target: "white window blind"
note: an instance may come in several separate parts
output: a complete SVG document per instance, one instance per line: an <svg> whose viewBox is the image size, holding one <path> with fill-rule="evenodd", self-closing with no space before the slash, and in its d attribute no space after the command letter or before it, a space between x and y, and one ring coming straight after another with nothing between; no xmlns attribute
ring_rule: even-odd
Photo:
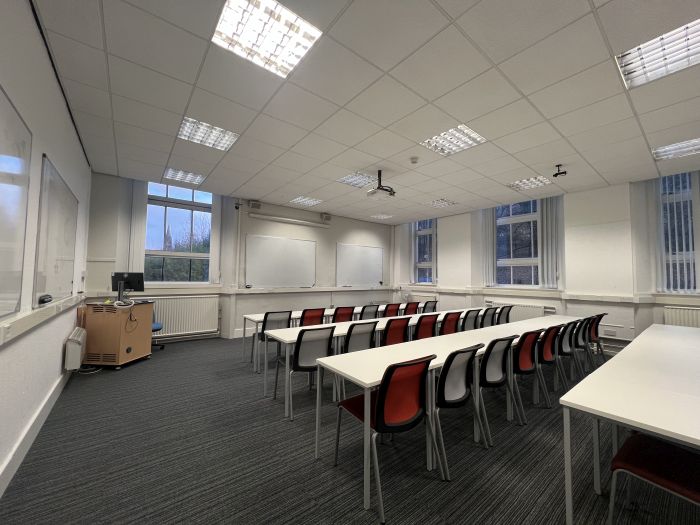
<svg viewBox="0 0 700 525"><path fill-rule="evenodd" d="M437 219L424 219L413 224L414 241L413 245L414 279L414 283L434 283L437 281L436 268Z"/></svg>

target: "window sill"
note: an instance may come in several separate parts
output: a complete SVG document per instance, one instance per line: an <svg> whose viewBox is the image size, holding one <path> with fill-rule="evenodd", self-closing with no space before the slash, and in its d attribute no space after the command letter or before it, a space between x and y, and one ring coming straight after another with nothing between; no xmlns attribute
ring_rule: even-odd
<svg viewBox="0 0 700 525"><path fill-rule="evenodd" d="M83 294L77 294L56 301L30 311L18 313L0 321L0 346L1 346L38 326L48 320L77 305L83 301L85 297Z"/></svg>

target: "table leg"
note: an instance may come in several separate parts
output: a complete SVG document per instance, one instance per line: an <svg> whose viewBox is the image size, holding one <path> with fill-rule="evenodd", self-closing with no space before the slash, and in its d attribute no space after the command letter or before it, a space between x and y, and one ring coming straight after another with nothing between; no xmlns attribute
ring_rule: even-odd
<svg viewBox="0 0 700 525"><path fill-rule="evenodd" d="M244 360L245 358L245 350L246 344L245 346L245 341L247 330L247 324L248 320L244 316L243 321L244 321L243 332L243 338ZM253 347L251 346L251 358L252 356ZM253 341L251 341L252 346Z"/></svg>
<svg viewBox="0 0 700 525"><path fill-rule="evenodd" d="M266 397L267 395L267 386L268 364L268 352L269 342L266 336L265 342L265 346L263 364L264 369L263 378L263 396Z"/></svg>
<svg viewBox="0 0 700 525"><path fill-rule="evenodd" d="M368 388L364 388L364 423L363 427L364 457L364 484L363 505L366 510L370 508L370 464L371 454L370 449L371 431L370 427L371 407L371 390Z"/></svg>
<svg viewBox="0 0 700 525"><path fill-rule="evenodd" d="M284 401L285 405L285 417L289 417L289 390L290 386L289 384L290 380L289 376L290 362L290 345L285 343L285 397Z"/></svg>
<svg viewBox="0 0 700 525"><path fill-rule="evenodd" d="M260 372L259 356L260 350L259 333L260 327L260 323L256 322L255 324L254 345L254 371L258 373Z"/></svg>
<svg viewBox="0 0 700 525"><path fill-rule="evenodd" d="M323 368L319 365L317 365L317 381L316 404L316 415L315 438L315 459L318 459L320 454L320 424L322 400Z"/></svg>
<svg viewBox="0 0 700 525"><path fill-rule="evenodd" d="M512 359L512 346L508 351L509 354L507 358L507 380L511 389L511 392L514 392L513 380ZM507 407L507 421L513 421L513 405L512 400L510 395L506 395Z"/></svg>
<svg viewBox="0 0 700 525"><path fill-rule="evenodd" d="M477 355L475 355L473 363L473 382L472 394L475 399L474 419L473 424L474 440L477 444L481 439L478 421L480 417L480 398L479 375L481 358Z"/></svg>
<svg viewBox="0 0 700 525"><path fill-rule="evenodd" d="M570 415L570 409L564 406L562 411L563 415L564 445L565 502L566 510L566 525L573 525L573 509L572 486L571 442Z"/></svg>
<svg viewBox="0 0 700 525"><path fill-rule="evenodd" d="M592 433L593 455L593 480L594 490L597 495L602 495L601 484L600 459L600 420L593 416L592 423Z"/></svg>
<svg viewBox="0 0 700 525"><path fill-rule="evenodd" d="M431 418L434 404L433 398L434 386L434 370L429 370L427 380L426 407L426 418ZM433 467L433 453L432 440L430 432L430 426L426 423L426 467L428 471L432 471Z"/></svg>

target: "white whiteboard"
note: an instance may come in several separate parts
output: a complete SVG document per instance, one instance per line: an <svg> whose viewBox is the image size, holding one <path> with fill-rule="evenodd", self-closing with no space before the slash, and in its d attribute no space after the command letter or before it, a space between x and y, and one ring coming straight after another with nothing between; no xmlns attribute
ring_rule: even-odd
<svg viewBox="0 0 700 525"><path fill-rule="evenodd" d="M364 246L338 243L337 248L336 271L336 280L337 286L379 286L383 279L383 249L380 247Z"/></svg>
<svg viewBox="0 0 700 525"><path fill-rule="evenodd" d="M316 277L316 241L247 234L246 241L245 285L253 288L268 287L311 287L315 285Z"/></svg>

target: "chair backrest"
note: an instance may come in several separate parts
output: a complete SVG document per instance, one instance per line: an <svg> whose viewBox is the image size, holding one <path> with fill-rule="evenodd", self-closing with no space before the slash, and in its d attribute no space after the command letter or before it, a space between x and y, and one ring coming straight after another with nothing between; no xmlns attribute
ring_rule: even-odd
<svg viewBox="0 0 700 525"><path fill-rule="evenodd" d="M401 363L390 365L385 371L377 393L375 428L376 432L385 433L400 432L412 429L422 421L426 413L426 391L427 375L430 363L436 356L432 355Z"/></svg>
<svg viewBox="0 0 700 525"><path fill-rule="evenodd" d="M265 312L262 325L259 335L259 339L264 340L265 336L264 334L266 330L269 330L285 328L289 328L291 324L291 319L292 311L274 311L272 312Z"/></svg>
<svg viewBox="0 0 700 525"><path fill-rule="evenodd" d="M325 313L325 308L313 308L309 309L304 309L302 312L299 326L309 326L314 325L323 324L324 317Z"/></svg>
<svg viewBox="0 0 700 525"><path fill-rule="evenodd" d="M350 325L347 332L342 350L342 353L346 353L355 351L368 349L374 347L376 326L379 321L372 321L374 322L360 323L354 323Z"/></svg>
<svg viewBox="0 0 700 525"><path fill-rule="evenodd" d="M575 329L573 334L573 338L574 346L580 348L584 348L587 343L588 328L591 321L591 317L580 320Z"/></svg>
<svg viewBox="0 0 700 525"><path fill-rule="evenodd" d="M432 313L436 311L437 307L437 300L433 300L429 301L426 301L423 308L422 313Z"/></svg>
<svg viewBox="0 0 700 525"><path fill-rule="evenodd" d="M498 311L495 324L501 325L509 322L510 313L514 305L503 305Z"/></svg>
<svg viewBox="0 0 700 525"><path fill-rule="evenodd" d="M332 322L335 323L351 321L353 317L355 307L349 306L351 307L336 307L332 318Z"/></svg>
<svg viewBox="0 0 700 525"><path fill-rule="evenodd" d="M382 342L381 346L386 346L401 343L408 341L409 329L409 324L410 318L407 317L403 318L390 319L387 323L382 334Z"/></svg>
<svg viewBox="0 0 700 525"><path fill-rule="evenodd" d="M559 336L557 340L557 349L558 355L562 355L567 356L571 355L572 351L573 339L573 332L580 321L572 321L565 324L561 331Z"/></svg>
<svg viewBox="0 0 700 525"><path fill-rule="evenodd" d="M335 329L334 325L329 327L309 328L300 331L297 338L293 357L292 368L295 371L312 371L316 370L316 359L332 355L332 351L333 334Z"/></svg>
<svg viewBox="0 0 700 525"><path fill-rule="evenodd" d="M489 327L495 325L495 320L496 314L498 307L490 307L485 309L484 310L481 319L480 328Z"/></svg>
<svg viewBox="0 0 700 525"><path fill-rule="evenodd" d="M445 335L458 332L460 327L460 319L463 312L450 312L445 314L442 320L441 325L439 331L439 335Z"/></svg>
<svg viewBox="0 0 700 525"><path fill-rule="evenodd" d="M363 320L370 319L374 319L378 317L378 313L379 305L366 305L361 308L360 319Z"/></svg>
<svg viewBox="0 0 700 525"><path fill-rule="evenodd" d="M519 338L513 349L513 372L517 374L527 374L535 372L536 368L536 353L539 340L544 330L540 329L522 333Z"/></svg>
<svg viewBox="0 0 700 525"><path fill-rule="evenodd" d="M439 408L450 408L464 405L466 402L471 392L471 378L473 362L474 357L477 351L485 345L478 344L473 346L453 352L447 358L443 366L438 380L436 400L436 406Z"/></svg>
<svg viewBox="0 0 700 525"><path fill-rule="evenodd" d="M480 372L480 386L487 387L496 387L501 386L507 381L507 360L510 348L517 335L495 339L489 342L487 346L481 363Z"/></svg>
<svg viewBox="0 0 700 525"><path fill-rule="evenodd" d="M599 329L600 324L603 318L608 313L602 313L594 316L593 320L590 324L589 329L589 342L597 342L600 340Z"/></svg>
<svg viewBox="0 0 700 525"><path fill-rule="evenodd" d="M555 361L557 340L560 333L564 325L557 325L547 328L544 333L540 339L538 346L538 358L540 363L551 363Z"/></svg>
<svg viewBox="0 0 700 525"><path fill-rule="evenodd" d="M410 302L405 305L403 315L413 315L417 314L418 310L419 304L418 302Z"/></svg>
<svg viewBox="0 0 700 525"><path fill-rule="evenodd" d="M438 314L430 314L426 315L421 315L418 320L415 329L415 335L414 339L418 340L427 338L435 336L437 320L438 320Z"/></svg>
<svg viewBox="0 0 700 525"><path fill-rule="evenodd" d="M386 305L383 313L383 317L389 317L398 316L399 314L400 303L391 303Z"/></svg>
<svg viewBox="0 0 700 525"><path fill-rule="evenodd" d="M476 329L478 326L479 313L481 312L481 309L471 309L466 312L462 322L461 331L467 331Z"/></svg>

